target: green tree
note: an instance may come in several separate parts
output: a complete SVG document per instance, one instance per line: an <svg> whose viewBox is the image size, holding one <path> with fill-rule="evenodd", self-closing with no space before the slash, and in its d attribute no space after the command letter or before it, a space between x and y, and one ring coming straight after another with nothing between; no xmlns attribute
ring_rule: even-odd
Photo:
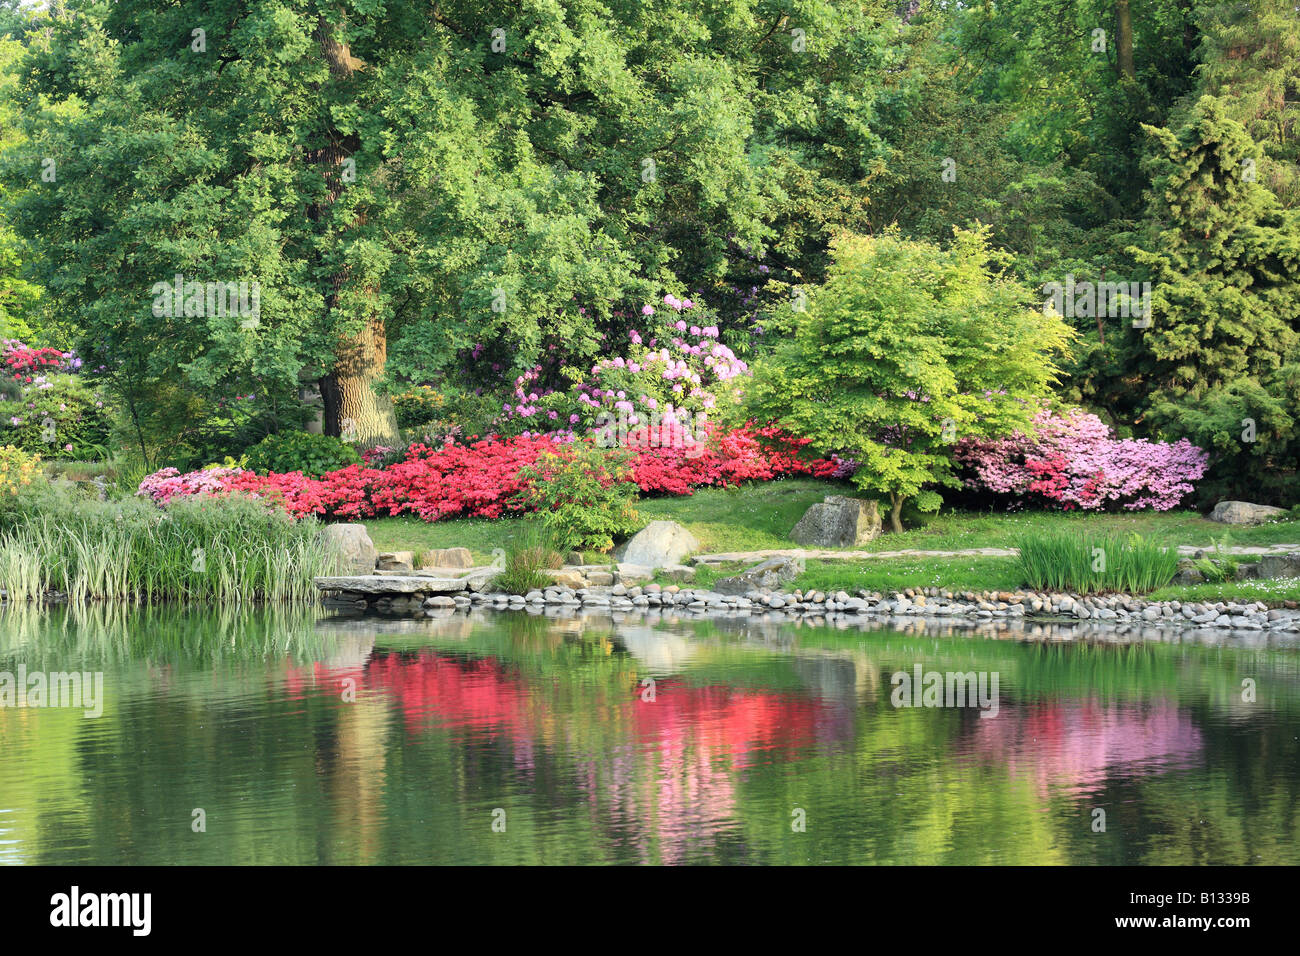
<svg viewBox="0 0 1300 956"><path fill-rule="evenodd" d="M1149 128L1159 150L1153 158L1152 233L1133 253L1152 272L1151 326L1144 330L1134 360L1153 423L1169 435L1185 435L1220 451L1220 461L1244 479L1238 456L1248 453L1269 470L1295 470L1296 347L1300 340L1300 213L1285 210L1254 173L1261 152L1241 124L1229 118L1221 100L1202 96L1179 131Z"/></svg>
<svg viewBox="0 0 1300 956"><path fill-rule="evenodd" d="M2 212L8 189L0 182L0 338L29 339L33 333L28 321L41 298L41 288L23 278L21 246L19 238L4 220ZM5 18L12 17L17 24L16 14L0 5L0 153L23 151L23 141L18 129L14 92L17 78L15 64L22 50L18 42L3 35Z"/></svg>
<svg viewBox="0 0 1300 956"><path fill-rule="evenodd" d="M758 363L748 397L753 414L810 438L824 452L838 452L861 463L852 480L860 489L888 496L893 530L901 532L901 507L911 498L920 510L935 510L942 501L935 487L954 484L952 447L960 437L997 435L1028 426L1037 400L1045 398L1072 333L1059 317L1032 306L1032 291L995 270L986 229L957 231L949 249L887 235L876 239L845 235L833 244L834 264L826 283L814 293L806 313L791 313L784 339L769 360Z"/></svg>
<svg viewBox="0 0 1300 956"><path fill-rule="evenodd" d="M1241 123L1262 149L1258 171L1259 181L1268 186L1289 209L1300 205L1300 12L1293 0L1231 0L1210 5L1197 17L1203 38L1199 48L1201 93L1219 97L1227 116ZM1198 96L1186 105L1193 106Z"/></svg>

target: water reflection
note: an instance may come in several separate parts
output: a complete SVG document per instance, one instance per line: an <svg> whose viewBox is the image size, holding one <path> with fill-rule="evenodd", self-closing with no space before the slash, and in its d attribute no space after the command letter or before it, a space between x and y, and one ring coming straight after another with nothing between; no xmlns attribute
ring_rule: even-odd
<svg viewBox="0 0 1300 956"><path fill-rule="evenodd" d="M0 668L103 670L107 700L103 718L88 721L66 710L0 708L0 861L53 863L380 862L832 862L1297 862L1290 836L1300 784L1300 676L1295 649L1259 639L1206 646L1197 638L1145 642L1128 635L967 629L916 622L887 630L689 617L452 614L436 618L349 618L308 611L226 614L93 608L77 614L0 612ZM893 708L889 675L918 665L928 670L999 673L1001 706L992 720L964 708ZM1129 809L1148 824L1093 834L1084 811L1097 805ZM189 826L194 807L204 807L211 827L197 835ZM1253 703L1242 699L1243 674L1265 689Z"/></svg>

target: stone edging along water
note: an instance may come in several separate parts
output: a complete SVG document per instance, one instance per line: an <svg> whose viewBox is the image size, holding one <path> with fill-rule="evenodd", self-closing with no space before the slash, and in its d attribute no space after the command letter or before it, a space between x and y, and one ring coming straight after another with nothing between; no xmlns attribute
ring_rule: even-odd
<svg viewBox="0 0 1300 956"><path fill-rule="evenodd" d="M608 585L580 587L554 585L522 595L467 590L461 578L454 589L446 578L437 582L445 592L430 594L418 580L406 579L406 590L377 588L368 594L327 587L326 605L356 609L371 607L383 612L440 614L479 608L502 610L572 609L641 612L666 609L704 616L754 616L767 620L817 617L878 621L922 619L977 623L1013 620L1075 621L1115 627L1137 626L1154 628L1284 632L1300 632L1300 608L1268 608L1264 603L1148 601L1127 594L1088 596L1026 591L978 592L931 588L885 593L861 591L852 596L846 592L752 591L740 596L675 585Z"/></svg>

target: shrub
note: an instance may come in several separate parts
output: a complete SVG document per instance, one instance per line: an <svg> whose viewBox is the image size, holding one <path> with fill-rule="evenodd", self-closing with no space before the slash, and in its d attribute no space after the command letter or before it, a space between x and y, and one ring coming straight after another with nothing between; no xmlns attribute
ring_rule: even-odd
<svg viewBox="0 0 1300 956"><path fill-rule="evenodd" d="M100 460L106 457L109 425L102 398L80 376L58 375L48 378L36 374L17 396L0 402L0 440L29 452L39 452L46 459Z"/></svg>
<svg viewBox="0 0 1300 956"><path fill-rule="evenodd" d="M351 465L314 479L299 472L258 474L236 467L182 473L176 468L163 468L138 480L137 494L163 505L176 496L242 494L274 499L289 513L300 516L312 514L351 519L380 515L413 514L426 521L465 516L494 518L529 507L518 497L531 480L519 473L547 453L554 453L573 444L592 445L558 436L520 436L508 439L492 438L465 444L447 442L433 447L417 443L402 451L372 457L370 466ZM836 462L799 459L806 441L787 437L772 429L738 429L705 446L650 448L633 455L623 480L639 487L645 493L688 495L693 487L733 485L745 480L767 480L793 474L828 476L836 470Z"/></svg>
<svg viewBox="0 0 1300 956"><path fill-rule="evenodd" d="M1128 593L1145 593L1167 585L1177 572L1178 556L1176 549L1160 547L1145 541L1136 535L1087 536L1067 531L1026 536L1016 543L1019 549L1018 566L1026 586L1038 590L1065 591L1082 594L1116 591Z"/></svg>
<svg viewBox="0 0 1300 956"><path fill-rule="evenodd" d="M361 457L355 449L337 437L300 432L287 432L268 436L257 444L248 449L246 456L249 470L261 473L282 473L299 472L310 477L316 477L361 462Z"/></svg>
<svg viewBox="0 0 1300 956"><path fill-rule="evenodd" d="M1193 488L1192 482L1205 475L1207 455L1184 439L1172 444L1129 439L1117 441L1099 417L1073 408L1061 414L1043 410L1032 419L1033 435L1018 431L999 439L967 438L958 444L956 459L963 465L966 488L989 494L1009 504L1093 510L1116 505L1132 510L1150 507L1155 510L1173 509Z"/></svg>
<svg viewBox="0 0 1300 956"><path fill-rule="evenodd" d="M40 455L31 455L12 445L0 446L0 495L13 496L23 487L29 485L37 471L40 460Z"/></svg>
<svg viewBox="0 0 1300 956"><path fill-rule="evenodd" d="M902 507L909 502L922 511L936 511L942 502L937 488L957 486L953 445L957 435L1002 435L1029 422L1032 402L1049 394L1058 359L1073 334L1060 318L1034 308L1032 290L994 268L1000 257L990 248L987 228L971 231L957 231L948 249L887 234L872 238L845 235L833 242L834 264L804 313L792 310L784 319L783 340L757 365L744 399L755 418L809 438L824 452L839 452L861 464L850 480L864 492L889 496L891 529L902 531Z"/></svg>
<svg viewBox="0 0 1300 956"><path fill-rule="evenodd" d="M634 507L635 487L627 481L628 469L624 455L606 453L586 443L576 443L539 457L536 463L520 469L519 478L527 484L516 499L520 507L540 512L542 522L562 550L584 548L603 552L612 549L615 537L630 535L640 528Z"/></svg>

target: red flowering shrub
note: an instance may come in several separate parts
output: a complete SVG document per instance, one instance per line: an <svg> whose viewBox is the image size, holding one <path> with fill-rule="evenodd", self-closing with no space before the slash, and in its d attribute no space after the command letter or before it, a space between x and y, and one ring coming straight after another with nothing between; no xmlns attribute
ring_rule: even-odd
<svg viewBox="0 0 1300 956"><path fill-rule="evenodd" d="M163 504L175 496L244 493L267 499L295 516L313 514L350 519L382 515L414 514L427 521L466 516L495 518L524 508L527 479L520 476L520 470L535 464L541 455L572 439L539 436L505 438L493 437L466 445L450 443L437 449L417 444L408 449L406 459L381 469L356 464L311 479L300 472L259 474L235 468L179 475L171 468L145 478L137 493ZM805 461L798 456L808 441L787 437L774 428L733 430L713 444L698 443L638 450L630 459L629 478L645 493L689 495L693 487L734 485L746 480L769 480L787 475L832 476L837 463L823 460Z"/></svg>

